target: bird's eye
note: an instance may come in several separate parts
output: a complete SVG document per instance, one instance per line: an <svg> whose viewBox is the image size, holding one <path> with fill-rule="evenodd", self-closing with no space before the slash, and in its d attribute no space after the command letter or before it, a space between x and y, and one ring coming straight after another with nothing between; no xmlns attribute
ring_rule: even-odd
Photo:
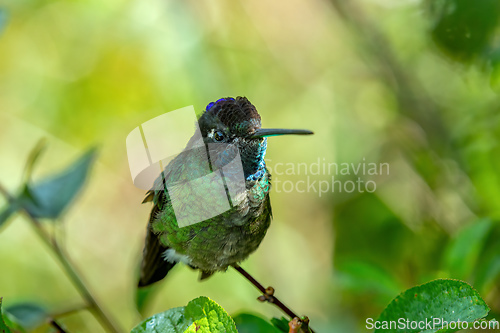
<svg viewBox="0 0 500 333"><path fill-rule="evenodd" d="M215 131L213 136L216 141L223 141L224 139L224 134L220 131Z"/></svg>

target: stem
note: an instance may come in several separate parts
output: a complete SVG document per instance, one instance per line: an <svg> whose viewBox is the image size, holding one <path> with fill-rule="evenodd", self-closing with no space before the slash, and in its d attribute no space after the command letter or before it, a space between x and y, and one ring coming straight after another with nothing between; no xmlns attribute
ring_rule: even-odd
<svg viewBox="0 0 500 333"><path fill-rule="evenodd" d="M291 319L296 318L300 318L294 312L280 301L274 294L274 288L271 287L265 288L254 278L245 270L237 264L233 264L232 267L238 271L241 274L249 281L258 289L264 294L258 298L261 301L266 301L275 305L288 315ZM313 329L309 327L310 333L315 333ZM309 319L305 319L306 326L307 328L308 320Z"/></svg>
<svg viewBox="0 0 500 333"><path fill-rule="evenodd" d="M59 312L55 312L51 313L51 317L55 319L56 319L74 314L83 310L87 310L89 309L89 305L85 303L86 304L81 304L81 305L70 308L68 308Z"/></svg>
<svg viewBox="0 0 500 333"><path fill-rule="evenodd" d="M31 215L27 210L22 210L25 214L40 238L53 252L64 269L67 275L88 305L88 309L101 324L104 327L111 333L120 333L121 331L105 313L80 276L75 264L71 261L69 257L58 245L56 239L52 237L42 226L39 220ZM6 197L10 204L13 200L13 198L5 188L0 183L0 193Z"/></svg>
<svg viewBox="0 0 500 333"><path fill-rule="evenodd" d="M105 313L81 278L76 266L65 252L58 246L57 241L48 234L45 229L42 228L38 220L27 212L25 212L28 218L42 240L51 248L63 267L66 273L82 297L88 305L88 308L96 318L109 332L117 333L122 332Z"/></svg>
<svg viewBox="0 0 500 333"><path fill-rule="evenodd" d="M13 200L12 196L9 193L0 183L0 194L1 194L6 198L9 203L11 203Z"/></svg>
<svg viewBox="0 0 500 333"><path fill-rule="evenodd" d="M54 327L57 331L57 333L67 333L54 319L50 319L50 325Z"/></svg>

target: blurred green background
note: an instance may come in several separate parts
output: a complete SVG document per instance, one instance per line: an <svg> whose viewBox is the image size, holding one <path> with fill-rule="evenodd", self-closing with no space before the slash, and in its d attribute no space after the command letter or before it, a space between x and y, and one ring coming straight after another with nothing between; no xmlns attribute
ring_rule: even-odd
<svg viewBox="0 0 500 333"><path fill-rule="evenodd" d="M273 181L343 181L374 181L375 192L332 190L287 191L276 185L272 194L274 221L261 247L242 265L264 284L274 286L280 299L300 314L307 314L317 332L364 332L365 318L375 318L400 291L436 278L457 278L471 283L491 307L493 316L500 318L500 229L498 219L500 215L500 99L499 3L495 0L470 1L366 0L270 1L76 0L55 1L5 0L0 2L0 183L14 194L18 189L27 155L40 138L47 137L49 146L35 170L35 179L65 167L91 145L99 147L99 158L81 196L63 217L64 244L94 293L125 331L141 321L133 303L136 268L140 258L150 206L140 204L145 193L132 185L124 142L131 129L156 116L191 104L200 113L209 102L225 96L246 96L257 106L265 127L306 128L315 131L315 136L270 138L266 161L272 171L278 162L284 165ZM5 307L24 301L35 301L54 313L64 312L83 302L53 257L22 216L16 216L0 229L0 291ZM249 311L270 318L281 313L271 305L258 303L256 289L232 270L199 284L197 273L179 265L161 285L147 315L186 304L200 294L212 298L232 314ZM389 171L380 175L326 172L286 172L286 163L318 163L387 163ZM72 332L99 332L103 330L89 312L81 311L59 319Z"/></svg>

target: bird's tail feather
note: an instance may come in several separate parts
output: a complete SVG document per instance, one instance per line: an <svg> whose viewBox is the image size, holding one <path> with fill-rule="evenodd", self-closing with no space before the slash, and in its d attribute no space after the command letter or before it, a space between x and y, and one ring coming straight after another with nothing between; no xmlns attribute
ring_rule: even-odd
<svg viewBox="0 0 500 333"><path fill-rule="evenodd" d="M149 229L146 238L141 267L140 280L139 278L138 287L144 287L154 283L164 278L170 270L174 267L176 263L165 260L163 256L164 252L169 248L161 244L158 237Z"/></svg>

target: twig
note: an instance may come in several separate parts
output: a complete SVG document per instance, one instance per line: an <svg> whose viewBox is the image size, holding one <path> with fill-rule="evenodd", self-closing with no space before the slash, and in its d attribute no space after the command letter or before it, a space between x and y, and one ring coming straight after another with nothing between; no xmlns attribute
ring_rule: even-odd
<svg viewBox="0 0 500 333"><path fill-rule="evenodd" d="M89 306L88 308L103 326L107 328L109 332L118 333L122 331L117 327L105 313L82 279L74 263L73 264L67 254L58 246L57 241L48 234L45 229L43 229L39 221L35 218L25 211L25 213L42 240L52 249L70 279Z"/></svg>
<svg viewBox="0 0 500 333"><path fill-rule="evenodd" d="M49 324L55 328L56 329L58 333L68 333L54 320L56 319L50 318Z"/></svg>
<svg viewBox="0 0 500 333"><path fill-rule="evenodd" d="M232 267L240 273L258 289L264 294L260 296L259 295L258 300L262 302L266 301L275 305L288 315L292 320L299 317L290 309L285 305L274 295L274 291L275 291L273 287L264 288L262 284L261 284L246 271L242 267L237 264L233 264ZM303 320L299 319L303 324L305 323L304 327L302 327L303 331L308 332L307 330L308 328L310 333L315 333L312 328L308 327L309 320L306 316Z"/></svg>
<svg viewBox="0 0 500 333"><path fill-rule="evenodd" d="M56 319L74 314L83 310L87 310L89 309L89 305L85 303L86 304L81 304L81 305L70 308L57 312L55 312L51 313L51 317Z"/></svg>
<svg viewBox="0 0 500 333"><path fill-rule="evenodd" d="M22 212L25 214L40 238L53 252L64 269L69 278L88 305L88 309L96 318L109 332L116 333L120 333L121 331L105 313L80 276L75 264L71 262L69 256L59 247L55 238L54 238L43 228L41 223L27 211L23 209ZM0 193L4 195L9 202L12 202L12 197L6 189L0 184Z"/></svg>
<svg viewBox="0 0 500 333"><path fill-rule="evenodd" d="M4 186L0 184L0 194L2 194L10 204L13 200L13 198L10 194L5 188L6 187L2 187Z"/></svg>

